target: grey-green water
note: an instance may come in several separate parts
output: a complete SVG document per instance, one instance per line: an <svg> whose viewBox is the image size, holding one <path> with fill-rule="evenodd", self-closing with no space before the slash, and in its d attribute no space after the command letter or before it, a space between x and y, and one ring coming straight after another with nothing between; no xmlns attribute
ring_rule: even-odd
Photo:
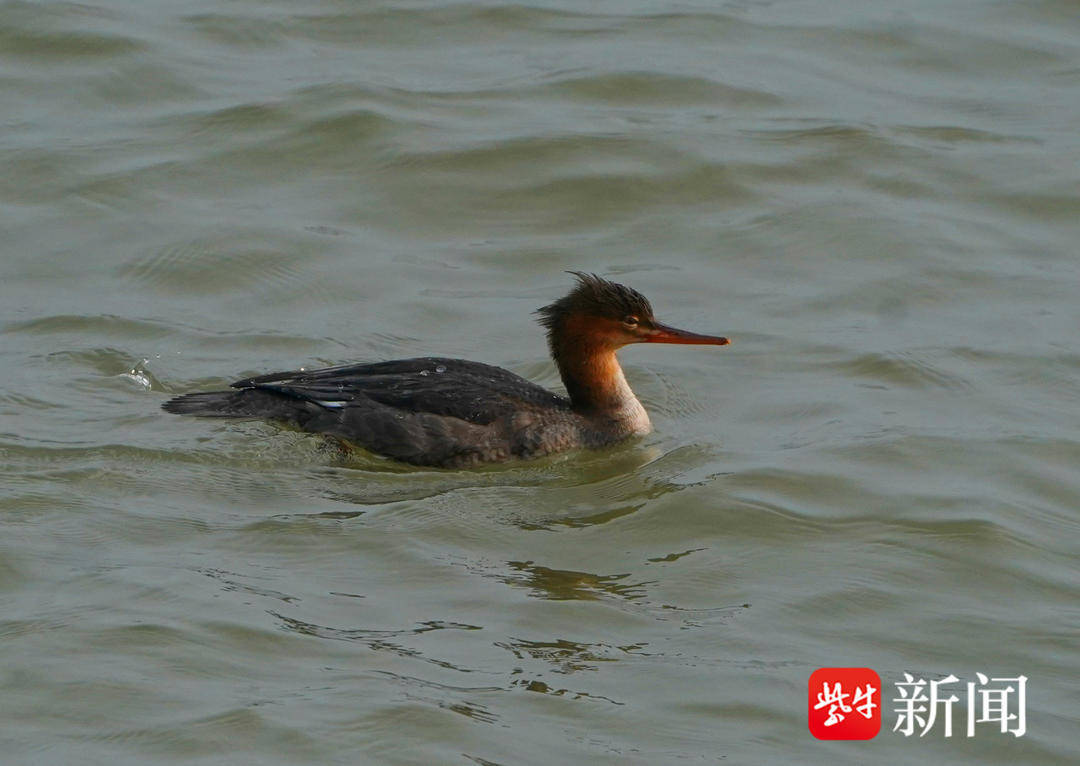
<svg viewBox="0 0 1080 766"><path fill-rule="evenodd" d="M0 4L0 744L5 764L450 764L887 763L1064 764L1080 752L1080 543L1080 17L1073 2L488 2L120 2ZM652 413L657 432L636 445L531 464L461 472L409 470L365 455L345 461L316 438L260 424L184 420L158 410L165 397L273 369L436 353L500 364L554 388L559 385L530 312L568 288L563 269L597 270L647 293L665 322L734 337L731 348L633 347L622 354L628 377ZM817 742L806 730L806 678L819 666L875 667L890 699L901 676L1028 676L1027 735L964 734L902 737L888 703L882 732L871 742Z"/></svg>

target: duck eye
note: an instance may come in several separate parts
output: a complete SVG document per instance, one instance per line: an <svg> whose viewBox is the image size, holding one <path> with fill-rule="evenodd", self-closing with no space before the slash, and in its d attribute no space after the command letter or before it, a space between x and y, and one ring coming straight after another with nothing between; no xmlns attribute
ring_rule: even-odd
<svg viewBox="0 0 1080 766"><path fill-rule="evenodd" d="M638 325L640 320L637 316L633 315L628 315L623 319L623 323L629 327L634 327Z"/></svg>

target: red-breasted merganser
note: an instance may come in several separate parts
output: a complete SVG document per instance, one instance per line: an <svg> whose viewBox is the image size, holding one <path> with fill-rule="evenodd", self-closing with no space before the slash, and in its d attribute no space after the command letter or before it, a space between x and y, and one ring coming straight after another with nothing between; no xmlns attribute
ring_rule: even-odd
<svg viewBox="0 0 1080 766"><path fill-rule="evenodd" d="M278 373L243 379L231 384L235 390L185 394L162 404L168 412L209 417L260 418L284 422L306 431L327 434L385 456L416 465L456 468L520 458L533 458L579 447L598 448L651 431L649 416L629 386L615 355L617 348L633 343L728 345L729 338L687 332L656 322L650 302L637 291L592 274L573 272L579 282L568 295L537 311L568 396L560 396L502 368L465 360L428 357Z"/></svg>

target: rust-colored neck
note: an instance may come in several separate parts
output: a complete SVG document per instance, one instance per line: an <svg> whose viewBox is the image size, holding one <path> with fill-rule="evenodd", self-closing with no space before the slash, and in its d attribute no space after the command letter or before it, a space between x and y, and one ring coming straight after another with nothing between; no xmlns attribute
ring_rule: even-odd
<svg viewBox="0 0 1080 766"><path fill-rule="evenodd" d="M648 416L627 383L615 354L616 344L585 321L570 317L549 335L551 352L569 396L574 410L585 416L615 421L626 421L626 429L642 433L649 430Z"/></svg>
<svg viewBox="0 0 1080 766"><path fill-rule="evenodd" d="M574 408L583 413L598 414L620 407L623 393L618 385L619 379L625 380L614 352L610 349L586 349L576 348L571 351L565 349L555 355L555 361Z"/></svg>

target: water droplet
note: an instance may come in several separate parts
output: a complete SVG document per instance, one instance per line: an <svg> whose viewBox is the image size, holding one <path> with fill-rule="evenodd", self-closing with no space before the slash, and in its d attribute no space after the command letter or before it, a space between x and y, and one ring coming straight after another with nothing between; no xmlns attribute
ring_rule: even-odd
<svg viewBox="0 0 1080 766"><path fill-rule="evenodd" d="M152 382L149 377L144 368L148 364L149 360L144 358L127 373L122 373L119 377L125 377L135 382L147 390L152 389Z"/></svg>
<svg viewBox="0 0 1080 766"><path fill-rule="evenodd" d="M436 374L437 373L442 373L446 371L446 367L443 365L437 365L435 369Z"/></svg>
<svg viewBox="0 0 1080 766"><path fill-rule="evenodd" d="M431 373L430 372L429 370L421 370L419 373L420 376L427 376Z"/></svg>

